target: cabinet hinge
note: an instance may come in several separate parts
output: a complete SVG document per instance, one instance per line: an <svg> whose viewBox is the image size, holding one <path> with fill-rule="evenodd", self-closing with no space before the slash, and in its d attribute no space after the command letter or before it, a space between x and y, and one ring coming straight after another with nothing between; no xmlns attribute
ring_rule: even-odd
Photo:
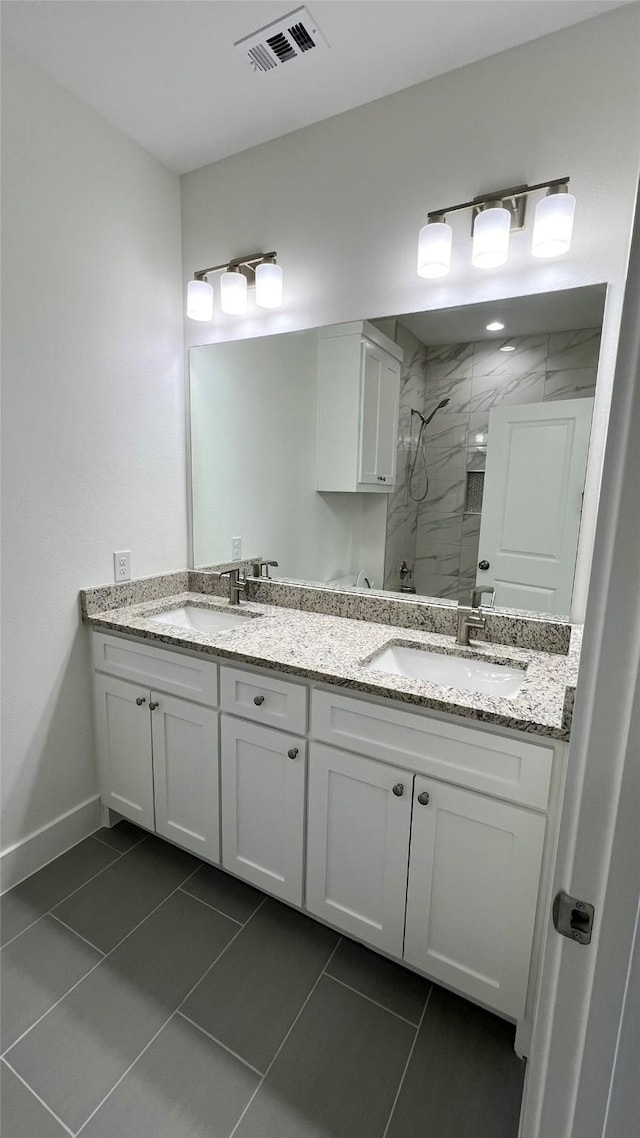
<svg viewBox="0 0 640 1138"><path fill-rule="evenodd" d="M588 945L591 941L594 917L594 906L562 891L556 895L553 904L553 922L556 929L559 933L583 945Z"/></svg>

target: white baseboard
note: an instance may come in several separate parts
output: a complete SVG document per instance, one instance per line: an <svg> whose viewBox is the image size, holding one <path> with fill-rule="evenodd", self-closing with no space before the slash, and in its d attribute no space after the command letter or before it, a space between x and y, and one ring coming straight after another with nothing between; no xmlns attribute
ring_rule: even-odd
<svg viewBox="0 0 640 1138"><path fill-rule="evenodd" d="M102 825L100 798L97 794L5 850L0 855L0 893L4 892L20 882L92 833Z"/></svg>

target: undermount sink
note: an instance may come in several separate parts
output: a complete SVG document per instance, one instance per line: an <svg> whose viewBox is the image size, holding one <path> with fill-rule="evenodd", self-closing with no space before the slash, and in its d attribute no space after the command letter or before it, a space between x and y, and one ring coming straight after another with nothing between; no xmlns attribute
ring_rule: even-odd
<svg viewBox="0 0 640 1138"><path fill-rule="evenodd" d="M485 694L500 698L512 698L518 693L525 679L525 669L483 660L427 651L419 648L391 645L378 652L367 665L372 670L389 674L430 681L463 690Z"/></svg>
<svg viewBox="0 0 640 1138"><path fill-rule="evenodd" d="M203 608L190 605L185 605L180 607L151 615L150 619L157 622L207 633L211 632L224 631L239 627L254 618L250 615L236 612L232 613L211 608Z"/></svg>

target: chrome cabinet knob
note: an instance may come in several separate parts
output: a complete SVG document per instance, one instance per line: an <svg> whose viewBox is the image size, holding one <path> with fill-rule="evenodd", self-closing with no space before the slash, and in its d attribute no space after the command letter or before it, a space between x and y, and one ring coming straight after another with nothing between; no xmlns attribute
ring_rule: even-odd
<svg viewBox="0 0 640 1138"><path fill-rule="evenodd" d="M137 697L135 701L138 706L143 706L146 702L146 698L144 697Z"/></svg>
<svg viewBox="0 0 640 1138"><path fill-rule="evenodd" d="M392 789L394 795L399 797L403 795L404 789L404 783L399 782L394 785Z"/></svg>
<svg viewBox="0 0 640 1138"><path fill-rule="evenodd" d="M430 801L430 794L425 791L420 793L417 797L418 803L424 806L428 805Z"/></svg>
<svg viewBox="0 0 640 1138"><path fill-rule="evenodd" d="M487 571L490 567L490 562L485 559L481 559L478 564L478 568L483 571Z"/></svg>
<svg viewBox="0 0 640 1138"><path fill-rule="evenodd" d="M288 750L288 757L293 760L298 756L299 750L297 747L293 747Z"/></svg>
<svg viewBox="0 0 640 1138"><path fill-rule="evenodd" d="M150 701L149 706L150 711L154 711L158 706L159 708L159 702L157 701Z"/></svg>
<svg viewBox="0 0 640 1138"><path fill-rule="evenodd" d="M260 706L264 703L264 699L265 699L264 695L256 695L253 702L256 706Z"/></svg>

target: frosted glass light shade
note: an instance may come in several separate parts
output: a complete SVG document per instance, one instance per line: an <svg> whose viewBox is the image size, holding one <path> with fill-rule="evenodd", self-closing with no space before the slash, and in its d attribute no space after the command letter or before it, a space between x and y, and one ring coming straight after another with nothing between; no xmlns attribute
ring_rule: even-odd
<svg viewBox="0 0 640 1138"><path fill-rule="evenodd" d="M435 278L443 276L449 272L451 260L452 230L448 223L443 222L430 222L421 228L419 235L417 274L424 278Z"/></svg>
<svg viewBox="0 0 640 1138"><path fill-rule="evenodd" d="M541 199L536 208L532 238L532 255L539 257L552 257L561 255L569 250L571 242L576 202L575 198L572 194L555 192Z"/></svg>
<svg viewBox="0 0 640 1138"><path fill-rule="evenodd" d="M278 308L282 305L283 285L283 269L275 263L262 263L257 266L255 273L256 297L256 304L261 307L272 309Z"/></svg>
<svg viewBox="0 0 640 1138"><path fill-rule="evenodd" d="M191 319L201 321L211 321L213 316L213 287L205 280L192 280L188 283L187 296L187 316Z"/></svg>
<svg viewBox="0 0 640 1138"><path fill-rule="evenodd" d="M240 272L224 272L221 276L221 295L220 302L222 311L227 314L241 315L247 312L247 278Z"/></svg>
<svg viewBox="0 0 640 1138"><path fill-rule="evenodd" d="M475 267L484 268L498 267L506 262L508 255L511 220L511 216L508 210L501 206L492 206L483 210L476 216L473 231L472 263Z"/></svg>

